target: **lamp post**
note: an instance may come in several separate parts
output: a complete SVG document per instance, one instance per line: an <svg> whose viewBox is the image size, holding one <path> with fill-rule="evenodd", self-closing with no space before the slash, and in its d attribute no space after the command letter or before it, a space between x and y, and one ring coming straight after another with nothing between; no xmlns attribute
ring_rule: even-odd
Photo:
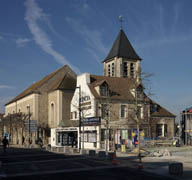
<svg viewBox="0 0 192 180"><path fill-rule="evenodd" d="M27 108L28 112L28 119L29 123L28 121L29 127L28 131L29 133L29 146L31 143L31 133L30 120L30 106L28 104Z"/></svg>
<svg viewBox="0 0 192 180"><path fill-rule="evenodd" d="M81 149L81 86L79 86L75 88L79 89L79 152Z"/></svg>

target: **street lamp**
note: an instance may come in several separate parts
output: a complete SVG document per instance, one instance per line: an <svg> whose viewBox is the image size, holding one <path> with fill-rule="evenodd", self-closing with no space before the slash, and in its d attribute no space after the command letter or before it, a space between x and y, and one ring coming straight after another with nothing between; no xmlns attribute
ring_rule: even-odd
<svg viewBox="0 0 192 180"><path fill-rule="evenodd" d="M29 146L31 143L31 133L30 129L31 131L30 122L30 106L28 104L27 108L28 112L28 119L29 123L28 121L29 127L29 131L28 129L29 135Z"/></svg>
<svg viewBox="0 0 192 180"><path fill-rule="evenodd" d="M79 86L75 88L79 89L79 152L81 149L81 86Z"/></svg>

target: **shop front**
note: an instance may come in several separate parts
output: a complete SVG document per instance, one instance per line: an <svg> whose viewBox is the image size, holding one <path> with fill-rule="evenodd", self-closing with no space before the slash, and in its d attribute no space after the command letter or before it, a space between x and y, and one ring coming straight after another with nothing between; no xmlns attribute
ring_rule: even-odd
<svg viewBox="0 0 192 180"><path fill-rule="evenodd" d="M78 141L77 134L78 136L78 128L76 127L67 127L65 128L55 128L51 129L51 146L57 146L55 147L66 146L77 147Z"/></svg>
<svg viewBox="0 0 192 180"><path fill-rule="evenodd" d="M95 149L100 148L100 127L101 119L98 117L92 117L90 118L86 118L82 120L81 135L81 147L85 149Z"/></svg>

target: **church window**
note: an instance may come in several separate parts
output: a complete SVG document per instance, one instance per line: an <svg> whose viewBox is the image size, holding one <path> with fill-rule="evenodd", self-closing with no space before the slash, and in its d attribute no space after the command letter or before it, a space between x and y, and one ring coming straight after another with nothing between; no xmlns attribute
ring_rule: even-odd
<svg viewBox="0 0 192 180"><path fill-rule="evenodd" d="M130 66L130 74L131 78L134 78L134 63L131 63Z"/></svg>
<svg viewBox="0 0 192 180"><path fill-rule="evenodd" d="M127 77L128 75L128 64L129 63L125 62L123 64L123 77Z"/></svg>
<svg viewBox="0 0 192 180"><path fill-rule="evenodd" d="M54 123L55 119L55 110L54 103L51 103L51 123Z"/></svg>
<svg viewBox="0 0 192 180"><path fill-rule="evenodd" d="M112 77L114 77L114 63L112 63Z"/></svg>
<svg viewBox="0 0 192 180"><path fill-rule="evenodd" d="M111 76L111 72L110 63L108 66L108 76L110 77Z"/></svg>

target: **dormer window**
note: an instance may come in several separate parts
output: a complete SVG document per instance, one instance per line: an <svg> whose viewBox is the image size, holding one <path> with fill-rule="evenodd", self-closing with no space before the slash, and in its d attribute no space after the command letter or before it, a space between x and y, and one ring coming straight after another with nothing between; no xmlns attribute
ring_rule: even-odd
<svg viewBox="0 0 192 180"><path fill-rule="evenodd" d="M104 84L100 86L100 95L103 96L107 96L108 94L108 86L105 84Z"/></svg>
<svg viewBox="0 0 192 180"><path fill-rule="evenodd" d="M137 89L137 98L139 99L143 98L143 89L140 85Z"/></svg>

